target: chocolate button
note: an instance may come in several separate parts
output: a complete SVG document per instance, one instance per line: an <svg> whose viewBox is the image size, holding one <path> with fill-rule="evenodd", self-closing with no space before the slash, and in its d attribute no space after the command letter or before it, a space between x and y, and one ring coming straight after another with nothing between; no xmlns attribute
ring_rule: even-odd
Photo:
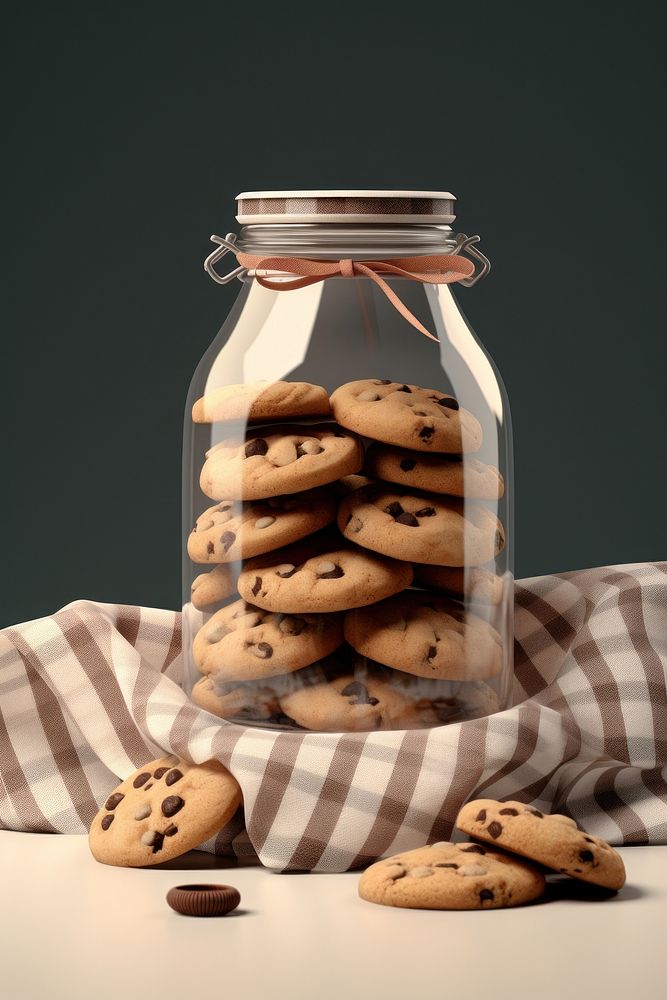
<svg viewBox="0 0 667 1000"><path fill-rule="evenodd" d="M180 811L185 804L185 801L180 796L174 795L173 796L169 796L163 800L161 807L162 812L165 817L170 818Z"/></svg>
<svg viewBox="0 0 667 1000"><path fill-rule="evenodd" d="M173 887L169 890L166 897L168 905L177 912L187 916L208 917L225 915L233 910L239 905L241 897L239 891L234 887L227 885L194 884Z"/></svg>

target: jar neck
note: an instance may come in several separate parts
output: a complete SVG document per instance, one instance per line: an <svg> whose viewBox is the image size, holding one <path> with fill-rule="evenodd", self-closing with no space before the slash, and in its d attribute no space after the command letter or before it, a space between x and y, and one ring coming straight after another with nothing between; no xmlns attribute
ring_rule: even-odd
<svg viewBox="0 0 667 1000"><path fill-rule="evenodd" d="M308 225L288 224L282 225L249 225L241 228L237 241L238 248L246 253L274 256L312 257L322 259L378 259L444 253L450 253L456 244L456 237L449 225L392 225L314 224Z"/></svg>

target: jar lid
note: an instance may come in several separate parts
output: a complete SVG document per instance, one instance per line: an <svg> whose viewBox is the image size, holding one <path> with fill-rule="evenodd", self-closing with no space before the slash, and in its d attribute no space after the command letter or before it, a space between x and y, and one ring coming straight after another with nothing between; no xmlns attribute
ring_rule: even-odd
<svg viewBox="0 0 667 1000"><path fill-rule="evenodd" d="M454 208L455 196L448 192L392 190L310 190L306 191L273 191L243 192L237 196L238 210L237 221L246 225L312 224L317 223L388 223L450 224L455 220Z"/></svg>

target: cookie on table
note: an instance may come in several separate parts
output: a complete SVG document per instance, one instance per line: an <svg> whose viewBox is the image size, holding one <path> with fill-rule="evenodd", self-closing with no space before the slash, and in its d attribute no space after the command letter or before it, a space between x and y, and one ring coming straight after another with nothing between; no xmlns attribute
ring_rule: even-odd
<svg viewBox="0 0 667 1000"><path fill-rule="evenodd" d="M271 428L270 432L249 438L243 442L231 439L223 440L208 451L200 477L200 486L205 495L215 500L236 499L256 500L305 491L334 481L342 477L359 472L363 462L363 449L357 437L333 426L305 426L301 428L287 426Z"/></svg>
<svg viewBox="0 0 667 1000"><path fill-rule="evenodd" d="M476 418L468 411L460 407L456 399L439 391L380 379L366 379L348 383L335 390L331 397L331 407L336 421L342 426L374 440L420 451L453 453L474 452L480 448L482 441L482 429Z"/></svg>
<svg viewBox="0 0 667 1000"><path fill-rule="evenodd" d="M421 494L382 484L356 490L341 502L337 519L339 528L345 537L361 546L394 558L413 562L451 566L476 565L490 561L503 549L505 542L504 530L498 518L482 505L430 494Z"/></svg>
<svg viewBox="0 0 667 1000"><path fill-rule="evenodd" d="M504 586L502 577L483 567L453 567L419 564L413 565L415 582L426 587L435 588L453 596L460 600L466 599L484 605L498 605L502 601Z"/></svg>
<svg viewBox="0 0 667 1000"><path fill-rule="evenodd" d="M282 611L291 613L339 611L373 603L404 589L412 582L412 565L349 546L338 534L326 532L248 561L239 576L238 591L246 600L270 611Z"/></svg>
<svg viewBox="0 0 667 1000"><path fill-rule="evenodd" d="M331 411L327 392L322 386L301 382L280 381L267 381L223 386L211 390L195 402L192 409L192 418L195 423L207 423L245 420L249 422L259 422L313 416L327 416Z"/></svg>
<svg viewBox="0 0 667 1000"><path fill-rule="evenodd" d="M465 613L451 601L430 593L414 590L401 593L369 607L352 610L346 614L344 627L346 639L358 653L396 669L423 677L453 680L480 680L496 676L502 670L502 641L500 635L486 622L471 613Z"/></svg>
<svg viewBox="0 0 667 1000"><path fill-rule="evenodd" d="M268 612L243 600L239 600L215 613L196 634L193 644L193 658L201 673L216 675L220 680L247 680L271 677L291 672L325 657L343 642L342 615L305 614L295 615Z"/></svg>
<svg viewBox="0 0 667 1000"><path fill-rule="evenodd" d="M620 890L625 882L625 870L622 858L610 845L600 838L586 833L578 828L575 820L560 814L547 814L522 802L479 799L465 804L457 816L456 825L458 829L486 843L490 843L540 863L561 873L608 889Z"/></svg>
<svg viewBox="0 0 667 1000"><path fill-rule="evenodd" d="M104 864L135 867L155 865L177 857L196 847L225 826L235 813L242 800L241 789L234 777L217 760L201 764L191 764L175 756L166 756L144 766L119 785L110 795L93 820L90 828L89 843L93 857Z"/></svg>
<svg viewBox="0 0 667 1000"><path fill-rule="evenodd" d="M403 852L373 864L362 875L359 882L359 896L369 902L398 907L450 910L477 910L516 906L538 899L545 890L545 878L538 869L519 859L503 853L490 851L475 844L440 842L429 846Z"/></svg>
<svg viewBox="0 0 667 1000"><path fill-rule="evenodd" d="M191 600L194 607L199 610L203 610L229 598L235 591L235 586L229 566L222 564L208 572L202 573L195 577L191 586Z"/></svg>
<svg viewBox="0 0 667 1000"><path fill-rule="evenodd" d="M252 557L273 550L317 531L333 521L336 515L337 504L332 491L322 488L292 495L277 496L246 504L227 499L209 508L198 518L188 539L187 548L189 557L196 563L224 563Z"/></svg>
<svg viewBox="0 0 667 1000"><path fill-rule="evenodd" d="M486 464L471 456L430 454L381 444L371 444L366 453L364 469L372 477L405 486L452 496L494 500L502 497L504 490L504 480L496 467Z"/></svg>

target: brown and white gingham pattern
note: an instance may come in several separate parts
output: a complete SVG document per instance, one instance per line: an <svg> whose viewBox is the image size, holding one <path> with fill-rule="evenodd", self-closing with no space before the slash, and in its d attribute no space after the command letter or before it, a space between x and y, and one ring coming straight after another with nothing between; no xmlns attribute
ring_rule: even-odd
<svg viewBox="0 0 667 1000"><path fill-rule="evenodd" d="M200 762L217 756L242 784L245 808L206 848L251 861L256 854L264 865L279 870L341 871L365 865L380 856L449 837L458 807L470 797L514 798L572 815L583 827L615 844L667 843L667 563L598 569L533 579L516 584L516 674L513 708L485 719L420 731L336 735L268 732L224 723L193 705L180 689L180 616L171 612L77 601L52 616L0 632L0 827L16 830L83 833L110 790L138 767L168 750Z"/></svg>

